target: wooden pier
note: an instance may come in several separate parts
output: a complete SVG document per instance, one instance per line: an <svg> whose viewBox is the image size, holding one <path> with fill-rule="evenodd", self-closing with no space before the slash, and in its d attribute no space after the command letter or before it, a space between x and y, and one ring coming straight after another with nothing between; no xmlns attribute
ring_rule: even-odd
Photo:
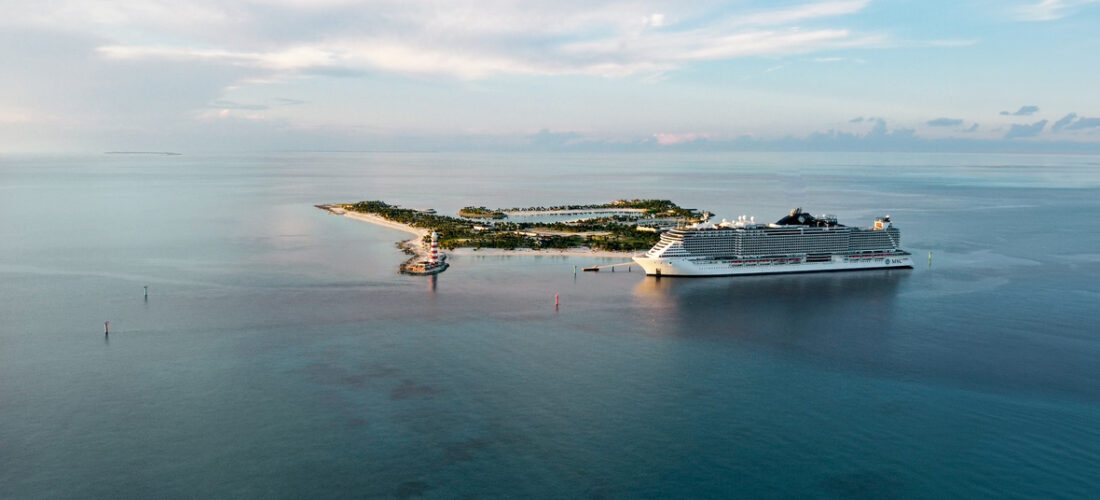
<svg viewBox="0 0 1100 500"><path fill-rule="evenodd" d="M622 266L628 266L628 273L631 265L632 266L636 264L632 261L630 262L618 263L614 264L600 265L592 266L581 269L586 272L598 272L603 269L611 268L613 271L615 267Z"/></svg>

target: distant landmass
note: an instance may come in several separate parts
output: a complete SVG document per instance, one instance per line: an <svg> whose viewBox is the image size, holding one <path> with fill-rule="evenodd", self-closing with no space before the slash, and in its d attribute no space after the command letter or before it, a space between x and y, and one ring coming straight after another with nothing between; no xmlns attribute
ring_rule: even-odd
<svg viewBox="0 0 1100 500"><path fill-rule="evenodd" d="M182 153L174 152L141 151L108 151L103 154L122 155L182 155Z"/></svg>

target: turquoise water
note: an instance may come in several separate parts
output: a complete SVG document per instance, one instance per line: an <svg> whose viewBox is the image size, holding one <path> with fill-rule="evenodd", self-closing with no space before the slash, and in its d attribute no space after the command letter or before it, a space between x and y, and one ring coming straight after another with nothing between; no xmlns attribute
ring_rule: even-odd
<svg viewBox="0 0 1100 500"><path fill-rule="evenodd" d="M1100 330L1094 315L1100 292L1100 158L1087 156L820 154L624 155L275 154L222 157L3 157L0 166L0 498L212 497L495 498L737 498L1088 498L1100 495ZM921 265L910 271L659 281L635 272L573 274L572 267L617 261L588 258L453 256L451 268L435 280L398 275L400 232L325 214L313 204L371 199L451 213L466 205L515 206L602 202L624 197L662 197L730 219L743 213L769 221L798 206L858 225L889 212Z"/></svg>

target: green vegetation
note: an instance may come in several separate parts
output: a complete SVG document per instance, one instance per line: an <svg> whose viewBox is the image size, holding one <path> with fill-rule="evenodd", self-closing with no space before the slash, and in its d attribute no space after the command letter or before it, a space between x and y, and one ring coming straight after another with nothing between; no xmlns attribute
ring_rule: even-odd
<svg viewBox="0 0 1100 500"><path fill-rule="evenodd" d="M519 248L545 249L584 246L599 250L628 251L646 250L659 241L659 233L638 231L638 221L644 219L673 220L683 222L698 220L698 212L682 208L667 200L621 200L599 205L574 205L544 208L538 207L516 210L531 211L597 209L643 209L643 213L636 217L618 215L571 222L539 223L514 223L501 220L504 216L503 210L491 210L485 207L467 207L458 212L465 217L492 218L493 222L482 223L462 218L447 216L394 206L381 201L365 201L340 206L347 210L378 215L386 219L416 227L435 230L438 234L440 246L446 249L463 247L512 249ZM586 235L576 234L546 234L546 230L555 233L599 233Z"/></svg>
<svg viewBox="0 0 1100 500"><path fill-rule="evenodd" d="M468 206L461 209L458 213L461 217L476 218L504 219L507 215L501 211L489 209L483 206L479 207Z"/></svg>
<svg viewBox="0 0 1100 500"><path fill-rule="evenodd" d="M620 200L610 203L608 208L623 208L644 209L646 215L651 216L671 217L689 220L697 220L700 216L695 210L680 207L669 200L659 200L655 199L643 200L636 199L632 200Z"/></svg>
<svg viewBox="0 0 1100 500"><path fill-rule="evenodd" d="M649 199L635 199L631 200L618 200L613 202L601 204L573 205L565 205L546 207L538 207L499 209L498 212L520 212L576 210L607 209L641 209L646 216L654 216L669 217L685 219L696 219L700 216L695 210L680 207L669 200Z"/></svg>

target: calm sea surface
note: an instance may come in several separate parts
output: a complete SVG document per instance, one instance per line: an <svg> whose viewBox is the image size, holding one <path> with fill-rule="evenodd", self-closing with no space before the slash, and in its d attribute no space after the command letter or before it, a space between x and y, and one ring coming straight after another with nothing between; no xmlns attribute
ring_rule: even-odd
<svg viewBox="0 0 1100 500"><path fill-rule="evenodd" d="M238 156L0 156L0 498L520 498L1098 498L1100 486L1100 156L845 154L590 155L274 154ZM374 199L451 214L466 204L500 207L602 202L624 197L665 198L730 219L745 213L769 222L795 207L838 215L842 223L869 225L875 215L891 214L918 266L908 271L701 279L647 279L639 271L573 274L573 267L616 261L587 258L454 256L451 269L434 279L397 275L399 232L325 214L313 204Z"/></svg>

